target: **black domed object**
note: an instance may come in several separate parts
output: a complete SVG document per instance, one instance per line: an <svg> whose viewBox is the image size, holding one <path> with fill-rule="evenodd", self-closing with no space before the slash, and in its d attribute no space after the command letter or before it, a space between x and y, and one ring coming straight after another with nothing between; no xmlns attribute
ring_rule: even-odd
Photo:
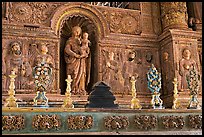
<svg viewBox="0 0 204 137"><path fill-rule="evenodd" d="M114 104L114 102L116 99L112 92L110 90L110 86L108 86L105 82L101 81L98 82L94 85L92 90L90 94L89 95L88 99L89 103L84 107L89 108L118 108L118 104Z"/></svg>

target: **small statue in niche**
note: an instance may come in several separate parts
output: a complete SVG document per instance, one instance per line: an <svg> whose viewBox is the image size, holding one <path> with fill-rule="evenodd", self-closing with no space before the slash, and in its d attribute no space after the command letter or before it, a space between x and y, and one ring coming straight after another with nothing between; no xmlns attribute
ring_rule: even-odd
<svg viewBox="0 0 204 137"><path fill-rule="evenodd" d="M72 35L68 40L66 43L65 49L64 50L66 66L66 76L71 75L71 77L73 80L71 87L72 89L72 94L79 95L86 95L86 91L85 90L88 85L87 85L89 82L90 68L90 58L86 56L83 55L82 57L81 52L81 35L82 31L80 27L78 26L76 26L72 28ZM81 62L86 62L86 64L84 63ZM87 73L88 71L89 73Z"/></svg>
<svg viewBox="0 0 204 137"><path fill-rule="evenodd" d="M180 82L179 81L178 89L181 91L188 90L187 77L189 74L189 72L194 66L197 71L198 69L197 63L191 58L191 53L189 49L185 48L182 53L182 58L179 62L179 76L178 78Z"/></svg>
<svg viewBox="0 0 204 137"><path fill-rule="evenodd" d="M135 62L135 52L133 51L131 52L129 52L128 57L128 61L125 61L124 64L123 70L122 72L124 80L125 80L124 85L124 90L126 91L126 95L127 94L131 93L131 85L130 80L132 76L136 78L138 78L137 69L137 64ZM138 89L137 91L139 91Z"/></svg>

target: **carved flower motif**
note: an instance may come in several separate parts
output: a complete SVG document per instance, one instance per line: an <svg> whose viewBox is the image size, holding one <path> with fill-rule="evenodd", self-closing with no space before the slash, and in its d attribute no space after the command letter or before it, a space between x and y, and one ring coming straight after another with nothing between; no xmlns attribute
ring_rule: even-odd
<svg viewBox="0 0 204 137"><path fill-rule="evenodd" d="M110 130L126 129L129 125L129 122L127 117L125 116L108 116L104 118L104 124L105 128L109 129Z"/></svg>
<svg viewBox="0 0 204 137"><path fill-rule="evenodd" d="M32 10L30 6L22 2L18 3L13 3L13 5L14 9L10 11L12 12L10 13L14 16L13 17L15 20L23 22L28 20L30 19L32 14Z"/></svg>

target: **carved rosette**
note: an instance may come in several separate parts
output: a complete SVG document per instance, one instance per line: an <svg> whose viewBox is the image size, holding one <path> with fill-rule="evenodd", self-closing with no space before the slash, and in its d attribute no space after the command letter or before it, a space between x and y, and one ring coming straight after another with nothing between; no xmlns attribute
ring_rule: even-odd
<svg viewBox="0 0 204 137"><path fill-rule="evenodd" d="M141 34L142 30L141 25L140 19L141 21L141 16L140 11L134 10L136 11L129 11L122 9L117 9L109 8L111 9L104 8L100 8L101 11L105 18L108 23L110 31L110 32L115 33L120 33L124 34L137 35Z"/></svg>
<svg viewBox="0 0 204 137"><path fill-rule="evenodd" d="M189 115L188 117L189 121L189 125L191 128L198 129L202 129L202 115Z"/></svg>
<svg viewBox="0 0 204 137"><path fill-rule="evenodd" d="M54 114L55 115L35 115L33 118L32 123L32 127L36 130L47 130L54 129L59 130L59 129L61 125L60 118L59 116Z"/></svg>
<svg viewBox="0 0 204 137"><path fill-rule="evenodd" d="M162 24L164 29L168 27L173 28L187 28L187 11L186 2L163 2L159 3L161 4L161 14Z"/></svg>
<svg viewBox="0 0 204 137"><path fill-rule="evenodd" d="M90 115L85 116L83 115L77 115L75 116L72 115L68 116L67 122L68 126L68 129L75 130L90 129L93 125L93 117Z"/></svg>
<svg viewBox="0 0 204 137"><path fill-rule="evenodd" d="M165 129L182 129L184 125L185 122L183 116L175 116L171 115L173 116L163 116L161 117L162 123Z"/></svg>
<svg viewBox="0 0 204 137"><path fill-rule="evenodd" d="M148 130L153 129L157 126L157 121L158 123L157 117L156 117L153 115L142 115L138 116L140 115L136 115L134 120L135 126L136 128L144 130Z"/></svg>
<svg viewBox="0 0 204 137"><path fill-rule="evenodd" d="M52 13L60 4L49 3L43 2L11 2L9 8L9 13L8 18L9 16L9 21L13 23L22 23L35 24L39 24L48 25L50 19L52 15Z"/></svg>
<svg viewBox="0 0 204 137"><path fill-rule="evenodd" d="M21 115L9 116L6 115L2 116L2 128L3 132L5 130L11 131L12 130L21 130L25 128L25 117Z"/></svg>
<svg viewBox="0 0 204 137"><path fill-rule="evenodd" d="M104 125L106 129L113 130L123 129L127 129L128 125L129 127L129 122L128 117L124 116L106 116L108 117L104 117Z"/></svg>

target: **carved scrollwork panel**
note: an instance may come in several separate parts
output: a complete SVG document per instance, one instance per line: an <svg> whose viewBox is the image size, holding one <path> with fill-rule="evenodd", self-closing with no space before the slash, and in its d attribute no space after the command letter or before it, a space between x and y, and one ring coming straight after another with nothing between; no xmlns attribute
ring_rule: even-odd
<svg viewBox="0 0 204 137"><path fill-rule="evenodd" d="M112 130L127 129L129 125L129 122L128 117L124 116L106 116L108 117L104 117L104 127L107 129Z"/></svg>
<svg viewBox="0 0 204 137"><path fill-rule="evenodd" d="M9 13L8 18L9 16L9 22L14 23L19 23L36 24L49 25L49 21L51 17L54 10L61 4L40 2L11 2L9 9Z"/></svg>
<svg viewBox="0 0 204 137"><path fill-rule="evenodd" d="M161 117L162 123L165 129L182 129L185 123L184 118L183 116L175 116L171 115L173 116L163 116Z"/></svg>
<svg viewBox="0 0 204 137"><path fill-rule="evenodd" d="M155 128L157 125L157 121L158 123L157 117L156 117L152 115L140 115L142 116L136 115L134 120L135 126L136 128L144 130L147 130Z"/></svg>
<svg viewBox="0 0 204 137"><path fill-rule="evenodd" d="M61 125L60 116L53 114L55 115L35 115L32 120L32 126L34 129L35 130L47 130L54 129L59 130L59 129Z"/></svg>
<svg viewBox="0 0 204 137"><path fill-rule="evenodd" d="M92 128L93 124L93 117L90 115L85 116L83 115L77 115L75 116L71 115L69 117L68 115L67 123L68 125L68 129L75 130L89 129Z"/></svg>
<svg viewBox="0 0 204 137"><path fill-rule="evenodd" d="M99 8L104 16L107 22L108 22L109 28L112 33L118 33L134 35L138 35L142 32L141 25L141 21L140 23L141 18L140 11L134 10L136 11L129 11L121 9L120 10L116 9Z"/></svg>
<svg viewBox="0 0 204 137"><path fill-rule="evenodd" d="M9 115L3 115L2 118L2 129L3 131L6 130L10 131L15 130L21 130L25 128L25 117L21 115L9 116L11 115L7 116Z"/></svg>
<svg viewBox="0 0 204 137"><path fill-rule="evenodd" d="M188 117L189 121L189 125L191 128L198 129L202 129L202 115L189 115Z"/></svg>

